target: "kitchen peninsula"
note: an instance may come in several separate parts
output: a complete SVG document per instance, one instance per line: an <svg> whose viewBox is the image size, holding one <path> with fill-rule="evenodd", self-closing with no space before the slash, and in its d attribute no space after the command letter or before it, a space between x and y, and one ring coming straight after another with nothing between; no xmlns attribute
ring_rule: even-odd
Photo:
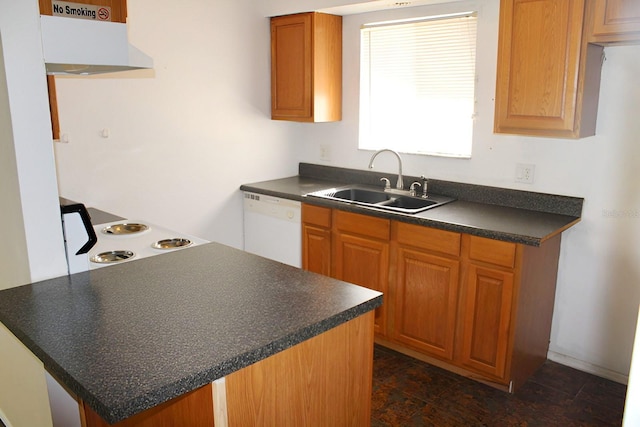
<svg viewBox="0 0 640 427"><path fill-rule="evenodd" d="M45 368L79 400L84 425L105 425L124 421L123 425L153 425L157 417L174 416L172 425L213 425L215 412L215 425L366 425L369 421L373 347L373 310L383 302L381 293L301 270L213 243L100 269L0 291L0 321L44 363Z"/></svg>

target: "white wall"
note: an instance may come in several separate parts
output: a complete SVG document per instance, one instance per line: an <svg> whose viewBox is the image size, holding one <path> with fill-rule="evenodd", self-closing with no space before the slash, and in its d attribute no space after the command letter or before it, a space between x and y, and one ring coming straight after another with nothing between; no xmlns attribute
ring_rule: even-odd
<svg viewBox="0 0 640 427"><path fill-rule="evenodd" d="M579 140L550 139L492 134L497 54L498 1L484 0L480 3L478 35L478 114L474 132L473 157L467 160L404 155L404 172L409 175L420 175L447 180L574 196L585 197L582 222L564 233L549 358L624 382L629 369L640 291L639 248L635 241L640 232L640 188L635 172L639 166L640 152L637 136L640 132L640 86L636 83L640 70L640 46L606 47L607 60L604 64L596 136ZM453 6L440 5L380 13L345 16L343 24L343 53L344 113L342 122L324 125L298 125L296 129L300 161L365 169L372 152L357 150L359 24L367 20L376 21L415 13L436 14L467 7L475 2L460 2ZM514 183L515 163L531 163L536 165L534 185ZM376 161L376 169L397 173L396 158L380 156ZM332 156L331 163L320 160L320 144L329 145Z"/></svg>
<svg viewBox="0 0 640 427"><path fill-rule="evenodd" d="M0 233L4 246L0 253L0 289L6 288L65 274L67 269L64 250L48 109L45 75L40 36L38 4L36 0L22 1L0 0L0 156L0 194L3 204L0 214ZM52 424L43 364L0 323L0 418L15 426L51 426Z"/></svg>
<svg viewBox="0 0 640 427"><path fill-rule="evenodd" d="M0 245L0 289L11 287L21 284L28 283L30 279L29 264L27 256L27 248L20 196L19 182L17 172L17 166L9 106L9 102L2 45L2 34L0 34L0 199L3 200L2 219L0 223L0 235L11 244Z"/></svg>
<svg viewBox="0 0 640 427"><path fill-rule="evenodd" d="M636 328L636 334L634 344L634 348L632 356L632 362L625 401L624 415L623 420L623 427L632 427L640 425L640 405L636 404L640 401L640 316L639 316Z"/></svg>
<svg viewBox="0 0 640 427"><path fill-rule="evenodd" d="M3 111L2 115L10 117L11 127L0 132L3 153L16 156L10 171L4 169L8 181L19 185L13 189L20 194L15 194L5 203L20 203L19 209L13 206L13 212L22 211L22 223L3 223L2 227L24 228L24 234L14 229L7 236L16 241L17 251L27 249L21 256L26 256L29 263L30 281L37 281L65 274L67 270L63 239L51 135L45 74L39 26L38 4L36 0L20 1L0 0L0 29L7 92L0 100L0 107ZM0 284L1 288L25 283ZM12 247L11 241L4 241L5 246Z"/></svg>
<svg viewBox="0 0 640 427"><path fill-rule="evenodd" d="M142 0L129 3L131 42L155 58L155 76L139 71L121 78L57 79L62 132L69 134L70 144L56 144L60 188L63 195L132 218L141 218L192 234L240 247L242 238L239 184L295 174L298 161L366 169L371 152L357 150L358 48L358 24L363 15L344 17L344 114L342 122L322 124L283 123L269 120L269 35L267 15L286 6L286 2L247 0L224 2L190 0L177 7L175 2ZM576 141L492 134L497 50L498 1L480 0L478 60L478 110L472 159L466 160L404 155L405 173L448 180L584 197L583 222L564 233L563 238L550 358L624 382L628 373L640 291L637 262L640 251L631 239L639 233L638 181L632 177L640 149L635 137L639 132L640 90L633 76L639 75L640 46L607 48L603 73L597 136ZM396 14L439 13L477 3L471 1L398 10ZM514 183L515 165L520 162L536 164L534 185ZM394 173L397 169L393 155L376 159L376 169ZM332 6L348 3L336 0L307 0L303 8ZM319 156L321 143L330 147L332 160L324 163ZM109 128L112 136L105 140L98 135L102 128Z"/></svg>
<svg viewBox="0 0 640 427"><path fill-rule="evenodd" d="M297 174L297 161L289 124L270 121L269 22L255 1L212 2L205 0L191 0L183 2L140 0L128 3L130 42L154 58L154 71L138 71L125 74L90 78L57 78L61 131L69 136L69 144L56 143L56 154L61 195L133 219L143 219L172 229L242 248L242 199L238 189L240 184ZM104 127L111 131L107 140L99 135Z"/></svg>

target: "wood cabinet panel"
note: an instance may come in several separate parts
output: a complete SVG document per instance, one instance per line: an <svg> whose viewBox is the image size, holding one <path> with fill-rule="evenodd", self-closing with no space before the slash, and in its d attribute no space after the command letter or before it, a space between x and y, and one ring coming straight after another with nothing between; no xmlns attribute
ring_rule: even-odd
<svg viewBox="0 0 640 427"><path fill-rule="evenodd" d="M602 53L601 47L587 44L583 38L584 0L501 0L496 96L494 132L499 133L511 133L555 137L574 138L590 136L595 133Z"/></svg>
<svg viewBox="0 0 640 427"><path fill-rule="evenodd" d="M313 12L282 16L271 18L271 71L272 119L308 122L324 122L341 120L342 76L342 17L333 15Z"/></svg>
<svg viewBox="0 0 640 427"><path fill-rule="evenodd" d="M214 423L212 392L211 383L200 388L150 409L115 424L109 424L92 410L86 403L80 402L82 427L144 427L177 426L212 427Z"/></svg>
<svg viewBox="0 0 640 427"><path fill-rule="evenodd" d="M333 277L381 292L386 295L388 290L389 274L389 243L388 239L390 225L389 221L348 212L334 211L333 221L332 248L332 259ZM375 333L382 335L386 335L386 299L382 306L375 310Z"/></svg>
<svg viewBox="0 0 640 427"><path fill-rule="evenodd" d="M302 204L302 222L305 223L315 225L324 228L331 228L332 214L332 210L329 208L322 207L306 204Z"/></svg>
<svg viewBox="0 0 640 427"><path fill-rule="evenodd" d="M459 281L459 260L436 256L427 252L401 246L398 250L395 258L397 277L394 287L394 305L395 319L393 330L393 339L419 349L431 355L448 360L453 358L455 332L457 312Z"/></svg>
<svg viewBox="0 0 640 427"><path fill-rule="evenodd" d="M334 229L341 231L347 231L353 234L358 234L376 239L385 240L389 240L391 224L389 220L364 215L341 211L334 210L333 219Z"/></svg>
<svg viewBox="0 0 640 427"><path fill-rule="evenodd" d="M306 270L329 276L331 276L331 230L303 223L303 227L302 234L303 238L302 259L302 268Z"/></svg>
<svg viewBox="0 0 640 427"><path fill-rule="evenodd" d="M306 204L302 204L302 268L306 270L329 276L331 276L331 209Z"/></svg>
<svg viewBox="0 0 640 427"><path fill-rule="evenodd" d="M593 43L611 44L634 43L640 43L640 1L636 0L588 0L588 7L590 11L590 16L589 20L590 28L588 40Z"/></svg>
<svg viewBox="0 0 640 427"><path fill-rule="evenodd" d="M231 374L226 377L226 386L229 426L350 426L357 427L370 425L373 353L372 311L286 350Z"/></svg>
<svg viewBox="0 0 640 427"><path fill-rule="evenodd" d="M401 244L409 245L434 252L439 252L454 256L459 256L460 252L461 238L460 233L451 232L443 230L436 229L404 223L398 222L395 223L397 240Z"/></svg>
<svg viewBox="0 0 640 427"><path fill-rule="evenodd" d="M509 268L515 267L516 243L499 241L491 239L474 236L470 236L469 254L469 258L473 260L485 262Z"/></svg>
<svg viewBox="0 0 640 427"><path fill-rule="evenodd" d="M468 268L468 277L465 287L465 296L463 333L462 344L462 363L472 369L501 379L505 378L507 359L514 279L512 273L480 267L472 264Z"/></svg>
<svg viewBox="0 0 640 427"><path fill-rule="evenodd" d="M302 117L307 118L312 116L312 27L312 14L298 14L271 19L271 31L272 43L271 47L272 61L272 118L281 116L286 117Z"/></svg>

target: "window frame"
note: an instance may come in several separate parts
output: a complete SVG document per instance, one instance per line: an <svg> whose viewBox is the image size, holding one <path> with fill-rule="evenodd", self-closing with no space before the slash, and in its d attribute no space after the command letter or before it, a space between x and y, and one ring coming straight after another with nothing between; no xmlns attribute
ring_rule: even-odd
<svg viewBox="0 0 640 427"><path fill-rule="evenodd" d="M472 155L473 149L473 142L476 124L475 118L477 110L478 74L478 47L480 14L477 7L470 7L466 5L465 9L446 11L442 13L433 13L434 11L419 10L412 16L402 17L398 19L388 14L389 19L369 19L363 18L359 24L358 31L358 46L359 64L358 71L359 83L358 106L359 110L358 117L358 150L375 150L383 148L390 148L403 153L441 157L469 159ZM361 103L365 96L363 87L365 83L362 72L363 62L363 52L362 35L363 29L369 28L386 27L393 25L400 25L441 20L453 18L470 17L475 17L474 27L475 34L473 60L472 95L469 122L468 151L462 152L439 152L428 148L424 150L410 149L405 145L393 144L393 138L387 138L376 143L362 140L366 137L363 130L368 120L366 108ZM469 100L468 96L466 102L468 107Z"/></svg>

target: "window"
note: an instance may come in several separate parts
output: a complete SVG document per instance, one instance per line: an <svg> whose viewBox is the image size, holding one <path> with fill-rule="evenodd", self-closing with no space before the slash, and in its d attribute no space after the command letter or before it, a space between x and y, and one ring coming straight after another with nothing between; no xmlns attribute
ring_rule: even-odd
<svg viewBox="0 0 640 427"><path fill-rule="evenodd" d="M367 24L361 29L360 133L359 148L364 149L392 148L402 152L457 157L470 157L475 100L474 94L475 86L476 13L466 13L452 16L424 18L410 21Z"/></svg>

